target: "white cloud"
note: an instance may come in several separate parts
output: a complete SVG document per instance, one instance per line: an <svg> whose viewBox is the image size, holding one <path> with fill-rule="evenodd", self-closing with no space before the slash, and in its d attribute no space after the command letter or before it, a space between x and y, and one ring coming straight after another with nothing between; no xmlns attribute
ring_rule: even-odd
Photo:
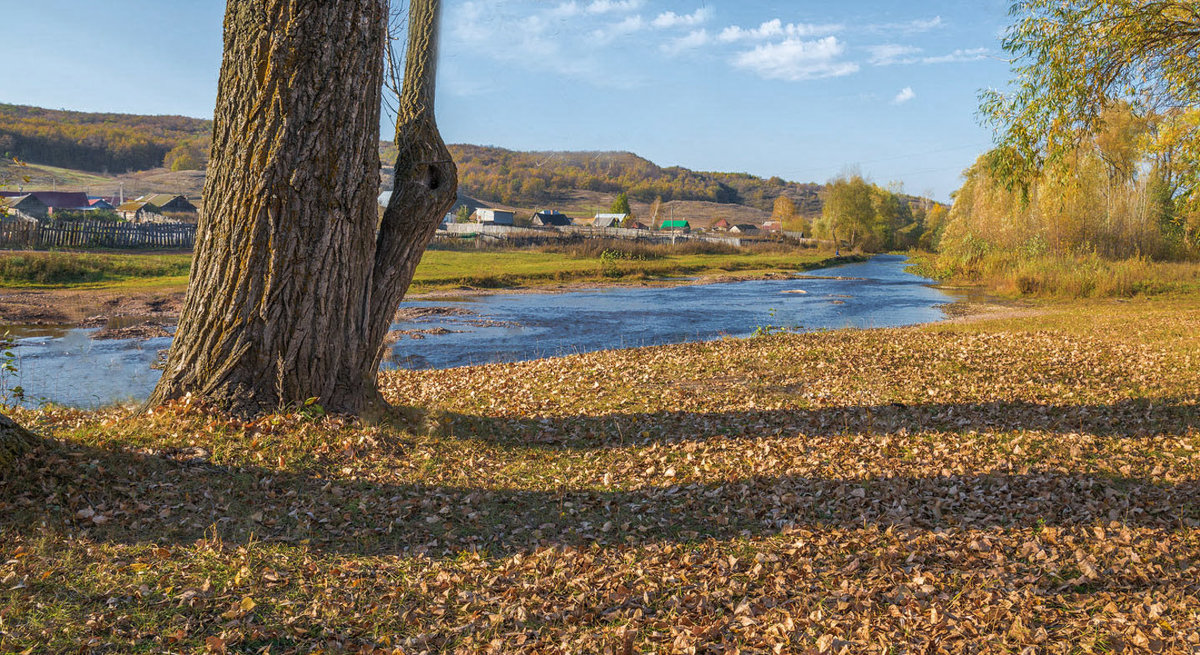
<svg viewBox="0 0 1200 655"><path fill-rule="evenodd" d="M750 27L710 25L716 13L709 5L699 2L669 11L648 12L652 5L644 0L463 0L447 5L447 40L453 42L446 52L468 53L513 67L574 78L599 87L609 87L618 79L627 83L635 77L633 69L622 75L613 75L619 65L631 70L630 61L644 62L646 71L656 71L654 59L695 52L722 58L732 66L768 79L796 81L850 75L864 66L935 64L981 59L988 55L987 49L959 50L937 56L911 44L901 35L937 29L945 25L940 17L891 24L789 23L778 17ZM461 95L480 92L481 85L472 81L472 72L464 66L452 92ZM867 45L862 41L878 30L890 30L899 35L892 39L875 36L880 45ZM620 41L623 47L616 51L610 44Z"/></svg>
<svg viewBox="0 0 1200 655"><path fill-rule="evenodd" d="M907 34L917 34L931 31L942 28L945 24L943 20L940 16L936 16L930 19L917 19L904 22L875 24L867 26L866 30L870 32L897 32Z"/></svg>
<svg viewBox="0 0 1200 655"><path fill-rule="evenodd" d="M956 50L949 54L922 58L921 62L925 64L936 64L966 62L981 60L989 56L989 49L985 48L976 48L974 49L962 49Z"/></svg>
<svg viewBox="0 0 1200 655"><path fill-rule="evenodd" d="M595 0L587 6L587 12L591 14L599 14L619 12L629 12L639 9L643 4L643 0Z"/></svg>
<svg viewBox="0 0 1200 655"><path fill-rule="evenodd" d="M614 24L594 30L591 35L593 39L601 43L609 43L621 37L646 29L647 24L641 15L632 15Z"/></svg>
<svg viewBox="0 0 1200 655"><path fill-rule="evenodd" d="M556 37L566 20L580 11L577 2L567 2L548 8L543 13L515 14L506 11L502 3L486 0L464 2L456 8L445 23L450 26L449 38L467 47L475 48L484 43L494 46L482 49L488 57L497 61L516 64L532 70L548 71L570 77L580 77L600 81L604 80L601 63L593 53L566 51L571 42ZM459 84L463 89L471 85L464 77Z"/></svg>
<svg viewBox="0 0 1200 655"><path fill-rule="evenodd" d="M845 50L845 46L836 37L830 36L821 39L808 41L792 37L778 43L763 44L737 55L734 60L735 66L753 71L765 79L779 79L794 81L849 75L859 70L859 64L838 60Z"/></svg>
<svg viewBox="0 0 1200 655"><path fill-rule="evenodd" d="M868 61L871 65L880 66L915 63L918 59L914 58L921 53L922 49L917 47L897 44L885 44L881 45L869 46L866 48L870 54Z"/></svg>
<svg viewBox="0 0 1200 655"><path fill-rule="evenodd" d="M572 0L559 5L547 12L547 17L563 19L576 16L583 12L583 10L576 1Z"/></svg>
<svg viewBox="0 0 1200 655"><path fill-rule="evenodd" d="M875 66L922 64L930 65L976 61L987 58L991 52L987 48L959 49L947 54L934 56L921 56L923 49L912 46L893 44L874 45L866 48L869 53L868 63Z"/></svg>
<svg viewBox="0 0 1200 655"><path fill-rule="evenodd" d="M695 30L684 36L676 38L660 46L661 50L670 55L677 55L685 51L692 50L707 45L712 41L712 37L706 29Z"/></svg>
<svg viewBox="0 0 1200 655"><path fill-rule="evenodd" d="M838 24L784 24L781 19L776 18L765 22L756 28L743 28L739 26L730 26L726 28L719 34L718 39L723 42L754 41L760 41L782 37L794 38L833 34L843 30L845 26Z"/></svg>
<svg viewBox="0 0 1200 655"><path fill-rule="evenodd" d="M652 24L655 28L664 29L679 27L694 27L705 23L712 15L712 9L708 7L700 7L690 14L679 15L672 11L663 12L653 20Z"/></svg>
<svg viewBox="0 0 1200 655"><path fill-rule="evenodd" d="M892 104L899 105L910 101L916 98L916 92L910 87L905 87L892 99Z"/></svg>

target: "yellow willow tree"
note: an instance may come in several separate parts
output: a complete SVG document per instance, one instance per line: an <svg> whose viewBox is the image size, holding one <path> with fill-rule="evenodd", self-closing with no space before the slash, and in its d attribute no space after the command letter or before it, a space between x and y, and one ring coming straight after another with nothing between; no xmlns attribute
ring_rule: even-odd
<svg viewBox="0 0 1200 655"><path fill-rule="evenodd" d="M1022 0L1011 7L1015 21L1005 37L1004 48L1012 55L1015 76L1007 92L988 90L981 95L981 113L997 130L999 146L992 156L992 168L1008 185L1025 186L1038 177L1045 164L1066 168L1081 142L1102 131L1111 106L1129 107L1137 116L1152 118L1157 127L1152 147L1158 166L1181 215L1200 215L1200 3L1195 0Z"/></svg>
<svg viewBox="0 0 1200 655"><path fill-rule="evenodd" d="M379 169L378 140L389 18L388 0L228 0L224 29L224 46L210 162L204 191L205 211L198 229L195 263L178 330L162 378L150 400L153 405L190 394L236 414L251 414L315 398L331 412L368 413L384 407L376 386L384 337L436 226L456 198L457 172L433 118L440 3L436 0L412 0L408 9L409 34L396 129L397 155L393 196L380 221L376 207Z"/></svg>

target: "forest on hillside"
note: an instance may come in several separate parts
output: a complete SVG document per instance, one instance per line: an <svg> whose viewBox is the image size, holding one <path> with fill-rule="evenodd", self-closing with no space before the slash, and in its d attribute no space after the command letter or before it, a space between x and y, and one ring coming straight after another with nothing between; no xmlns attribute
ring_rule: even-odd
<svg viewBox="0 0 1200 655"><path fill-rule="evenodd" d="M149 116L62 111L0 103L0 155L35 163L100 173L118 173L164 167L179 170L201 169L207 157L207 146L212 127L211 121L178 116Z"/></svg>
<svg viewBox="0 0 1200 655"><path fill-rule="evenodd" d="M519 207L547 206L578 190L614 195L623 194L634 202L700 201L749 207L772 213L786 222L791 215L812 218L821 213L824 200L822 184L789 182L777 177L764 178L744 173L702 172L676 166L665 168L629 152L521 152L495 147L460 144L449 147L459 167L460 192L481 201ZM176 116L145 116L122 114L100 114L0 104L0 154L31 163L105 174L165 168L175 171L203 170L207 163L211 141L212 121ZM395 144L381 141L380 154L385 167L396 159ZM916 206L921 200L899 193L898 200ZM785 201L789 211L779 216L780 201Z"/></svg>
<svg viewBox="0 0 1200 655"><path fill-rule="evenodd" d="M661 167L632 153L624 152L521 152L493 147L457 144L449 147L459 167L460 187L463 193L482 200L516 206L536 206L550 200L563 191L584 190L606 193L627 193L632 200L648 203L660 198L665 202L676 200L703 201L751 206L766 211L771 211L777 198L786 196L793 200L802 214L819 212L819 185L788 182L776 177L764 178L742 173L699 172L680 167Z"/></svg>

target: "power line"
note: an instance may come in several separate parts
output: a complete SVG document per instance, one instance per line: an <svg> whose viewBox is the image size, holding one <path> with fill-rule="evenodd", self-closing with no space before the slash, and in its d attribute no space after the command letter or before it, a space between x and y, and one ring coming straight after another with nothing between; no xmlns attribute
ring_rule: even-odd
<svg viewBox="0 0 1200 655"><path fill-rule="evenodd" d="M985 149L988 145L973 144L965 145L912 153L890 157L873 159L873 160L854 162L853 163L859 165L867 165L908 159L949 152L953 152L970 149ZM829 168L824 166L801 169L795 169L785 172L785 175L792 178L805 173L826 171ZM949 166L939 170L950 170Z"/></svg>

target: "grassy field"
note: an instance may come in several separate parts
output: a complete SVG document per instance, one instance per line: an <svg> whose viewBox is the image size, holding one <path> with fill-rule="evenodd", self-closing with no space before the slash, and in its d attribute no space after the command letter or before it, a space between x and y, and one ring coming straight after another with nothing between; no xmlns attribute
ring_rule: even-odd
<svg viewBox="0 0 1200 655"><path fill-rule="evenodd" d="M473 250L430 249L417 269L412 291L420 293L461 287L496 288L549 285L572 282L609 282L642 280L665 276L759 275L770 272L793 271L816 267L830 259L831 253L815 250L752 250L732 252L678 252L665 248L642 248L625 251L624 256L608 257L593 249L539 250ZM0 288L165 290L186 288L192 255L188 254L43 253L0 253Z"/></svg>
<svg viewBox="0 0 1200 655"><path fill-rule="evenodd" d="M413 407L410 427L364 424L306 413L271 416L246 425L185 404L153 412L16 411L14 417L52 439L0 480L0 651L233 652L693 653L697 652L1008 653L1195 652L1200 633L1200 297L1170 294L1126 301L1073 301L997 318L901 329L778 335L443 371L387 373L382 387L391 401Z"/></svg>
<svg viewBox="0 0 1200 655"><path fill-rule="evenodd" d="M191 263L191 254L122 254L17 252L0 254L0 287L13 288L68 289L155 288L186 287Z"/></svg>

